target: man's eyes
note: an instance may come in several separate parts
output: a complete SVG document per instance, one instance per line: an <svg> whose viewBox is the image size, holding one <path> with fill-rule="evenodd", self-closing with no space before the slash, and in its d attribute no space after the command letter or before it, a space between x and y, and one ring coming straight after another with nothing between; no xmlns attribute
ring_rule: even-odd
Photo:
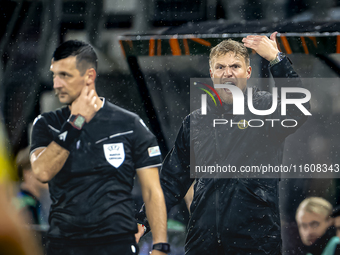
<svg viewBox="0 0 340 255"><path fill-rule="evenodd" d="M53 79L57 76L61 77L59 78L64 78L70 76L66 73L62 73L56 74L52 73Z"/></svg>
<svg viewBox="0 0 340 255"><path fill-rule="evenodd" d="M319 226L319 222L314 222L309 225L313 228L317 228Z"/></svg>
<svg viewBox="0 0 340 255"><path fill-rule="evenodd" d="M239 65L231 65L230 67L234 69L236 69L240 67ZM216 70L217 69L221 69L220 70L224 68L224 66L217 66Z"/></svg>

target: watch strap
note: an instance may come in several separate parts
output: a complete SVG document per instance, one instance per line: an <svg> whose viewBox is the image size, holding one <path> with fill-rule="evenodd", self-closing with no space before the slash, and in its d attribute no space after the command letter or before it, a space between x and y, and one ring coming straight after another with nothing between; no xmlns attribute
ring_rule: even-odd
<svg viewBox="0 0 340 255"><path fill-rule="evenodd" d="M275 59L271 61L270 61L269 65L270 67L278 63L284 59L285 55L284 53L280 52L279 51Z"/></svg>
<svg viewBox="0 0 340 255"><path fill-rule="evenodd" d="M170 251L170 244L168 243L156 243L155 245L154 243L152 249L155 250L157 250L165 253L169 253Z"/></svg>
<svg viewBox="0 0 340 255"><path fill-rule="evenodd" d="M59 133L54 137L54 141L59 145L64 148L68 150L70 150L71 144L73 144L73 142L77 140L81 133L81 130L78 129L73 126L70 122L66 121L62 126Z"/></svg>

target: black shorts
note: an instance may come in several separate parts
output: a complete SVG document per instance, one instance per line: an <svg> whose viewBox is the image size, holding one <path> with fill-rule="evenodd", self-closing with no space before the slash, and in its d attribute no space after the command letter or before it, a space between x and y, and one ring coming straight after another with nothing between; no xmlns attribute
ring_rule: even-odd
<svg viewBox="0 0 340 255"><path fill-rule="evenodd" d="M78 240L75 242L73 242L68 239L54 239L49 238L47 242L46 251L46 255L110 255L118 254L131 255L135 255L139 254L139 248L135 241L134 235L131 235L122 237L109 239L105 237L105 240L95 239Z"/></svg>

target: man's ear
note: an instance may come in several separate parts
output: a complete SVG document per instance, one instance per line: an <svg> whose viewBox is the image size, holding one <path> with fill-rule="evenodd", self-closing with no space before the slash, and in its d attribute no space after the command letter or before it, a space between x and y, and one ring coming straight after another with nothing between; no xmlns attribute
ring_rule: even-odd
<svg viewBox="0 0 340 255"><path fill-rule="evenodd" d="M214 78L214 74L212 70L210 69L209 68L210 76L210 77L212 80L212 82Z"/></svg>
<svg viewBox="0 0 340 255"><path fill-rule="evenodd" d="M90 85L94 83L96 78L96 72L94 68L89 68L91 69L87 69L86 74L86 85Z"/></svg>
<svg viewBox="0 0 340 255"><path fill-rule="evenodd" d="M251 66L248 66L247 71L247 78L248 80L251 76L252 70Z"/></svg>

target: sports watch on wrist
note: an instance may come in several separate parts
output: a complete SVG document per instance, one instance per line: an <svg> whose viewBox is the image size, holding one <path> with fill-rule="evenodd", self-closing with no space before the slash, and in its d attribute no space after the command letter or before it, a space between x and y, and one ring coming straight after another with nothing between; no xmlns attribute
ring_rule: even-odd
<svg viewBox="0 0 340 255"><path fill-rule="evenodd" d="M278 53L275 59L271 61L270 61L269 65L272 66L280 62L285 56L285 54L281 52L278 52Z"/></svg>
<svg viewBox="0 0 340 255"><path fill-rule="evenodd" d="M157 250L165 253L169 253L170 251L170 244L168 243L158 243L154 244L152 248L153 250Z"/></svg>
<svg viewBox="0 0 340 255"><path fill-rule="evenodd" d="M82 115L78 114L76 115L71 115L68 120L69 123L75 128L79 130L81 130L83 126L85 123L85 119Z"/></svg>

